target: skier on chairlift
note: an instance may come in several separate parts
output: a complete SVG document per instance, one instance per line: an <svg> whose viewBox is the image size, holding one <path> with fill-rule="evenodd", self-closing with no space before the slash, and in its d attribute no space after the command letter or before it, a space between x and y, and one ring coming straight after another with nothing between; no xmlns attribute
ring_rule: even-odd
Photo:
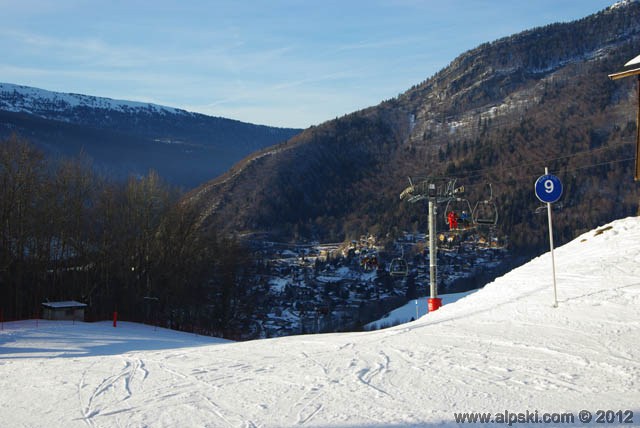
<svg viewBox="0 0 640 428"><path fill-rule="evenodd" d="M447 221L449 225L450 230L454 230L458 229L458 217L455 211L449 211L447 215Z"/></svg>
<svg viewBox="0 0 640 428"><path fill-rule="evenodd" d="M459 219L461 224L462 224L462 228L464 228L466 229L470 227L470 218L469 213L465 210L463 210L461 214Z"/></svg>

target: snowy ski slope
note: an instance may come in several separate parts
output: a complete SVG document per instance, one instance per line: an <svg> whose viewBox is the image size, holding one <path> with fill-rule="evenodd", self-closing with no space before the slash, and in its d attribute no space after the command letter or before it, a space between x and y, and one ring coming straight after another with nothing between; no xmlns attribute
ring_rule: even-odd
<svg viewBox="0 0 640 428"><path fill-rule="evenodd" d="M582 409L593 413L593 426L640 426L640 218L627 218L590 232L556 250L559 308L553 308L550 256L546 254L494 281L486 287L412 323L374 332L304 336L234 343L125 323L114 329L108 322L98 324L37 322L6 323L0 334L0 427L392 427L469 426L455 423L455 412L573 413L576 426L583 426L577 417ZM595 424L596 410L631 411L633 424Z"/></svg>

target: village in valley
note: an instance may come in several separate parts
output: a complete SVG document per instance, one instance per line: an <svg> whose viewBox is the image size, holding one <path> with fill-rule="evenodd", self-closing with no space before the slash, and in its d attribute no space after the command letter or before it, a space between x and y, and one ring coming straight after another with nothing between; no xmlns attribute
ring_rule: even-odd
<svg viewBox="0 0 640 428"><path fill-rule="evenodd" d="M405 233L400 238L382 246L377 237L369 235L345 243L323 244L318 243L290 244L259 240L251 242L252 251L261 265L258 282L264 285L259 305L264 308L252 331L254 335L265 338L302 334L362 330L367 323L384 317L388 312L414 299L427 297L429 290L429 256L426 233ZM477 288L505 271L509 253L504 240L481 235L475 231L464 233L438 233L439 249L437 256L439 289L441 294L456 293ZM393 263L400 260L406 263L407 271L401 275L393 274Z"/></svg>

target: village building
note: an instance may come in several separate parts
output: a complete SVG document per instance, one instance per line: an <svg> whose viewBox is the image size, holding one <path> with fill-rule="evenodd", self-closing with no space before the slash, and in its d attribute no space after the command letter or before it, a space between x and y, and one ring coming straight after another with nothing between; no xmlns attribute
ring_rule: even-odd
<svg viewBox="0 0 640 428"><path fill-rule="evenodd" d="M86 304L75 301L60 301L56 302L42 302L43 312L43 318L49 320L59 320L84 321L84 313Z"/></svg>

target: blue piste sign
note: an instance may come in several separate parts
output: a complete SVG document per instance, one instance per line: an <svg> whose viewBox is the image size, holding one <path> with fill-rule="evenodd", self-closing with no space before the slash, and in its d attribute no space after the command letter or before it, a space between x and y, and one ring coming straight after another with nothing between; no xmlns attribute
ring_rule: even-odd
<svg viewBox="0 0 640 428"><path fill-rule="evenodd" d="M561 181L557 176L550 174L545 174L537 179L535 183L535 194L540 201L546 203L553 203L559 200L562 195L563 189Z"/></svg>

